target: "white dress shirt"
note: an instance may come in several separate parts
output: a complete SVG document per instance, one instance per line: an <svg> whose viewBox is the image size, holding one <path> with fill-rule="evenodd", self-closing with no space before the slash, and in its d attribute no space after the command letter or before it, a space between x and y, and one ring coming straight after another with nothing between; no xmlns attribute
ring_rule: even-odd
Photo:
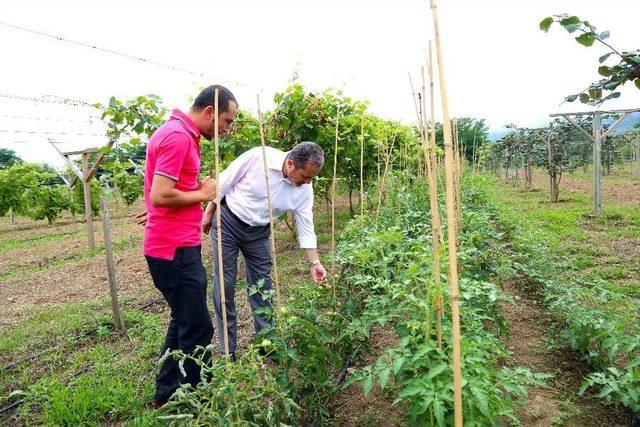
<svg viewBox="0 0 640 427"><path fill-rule="evenodd" d="M238 157L220 174L220 198L226 197L226 201L229 208L234 214L244 222L252 226L263 226L269 224L269 215L262 147L257 147L249 150ZM284 177L282 170L287 153L271 147L266 147L266 157L268 169L274 219L288 211L293 211L295 219L298 238L300 247L306 249L317 249L317 240L313 224L313 189L311 184L295 185L289 179Z"/></svg>

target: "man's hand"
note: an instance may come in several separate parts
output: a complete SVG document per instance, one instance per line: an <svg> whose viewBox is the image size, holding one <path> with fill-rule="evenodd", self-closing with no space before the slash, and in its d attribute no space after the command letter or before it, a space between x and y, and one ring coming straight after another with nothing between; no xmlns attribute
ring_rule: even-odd
<svg viewBox="0 0 640 427"><path fill-rule="evenodd" d="M203 179L200 183L200 190L203 197L203 201L211 201L216 198L217 194L217 184L215 180L207 177Z"/></svg>
<svg viewBox="0 0 640 427"><path fill-rule="evenodd" d="M212 225L213 218L217 208L217 204L212 201L207 206L203 214L202 225L202 232L208 235Z"/></svg>
<svg viewBox="0 0 640 427"><path fill-rule="evenodd" d="M146 225L147 221L147 210L145 210L135 215L136 220L137 224L144 226Z"/></svg>
<svg viewBox="0 0 640 427"><path fill-rule="evenodd" d="M213 214L205 211L203 215L202 224L202 232L207 235L208 235L211 229L212 225Z"/></svg>
<svg viewBox="0 0 640 427"><path fill-rule="evenodd" d="M326 281L327 275L326 271L320 262L316 264L312 265L310 269L313 280L318 284L324 283Z"/></svg>

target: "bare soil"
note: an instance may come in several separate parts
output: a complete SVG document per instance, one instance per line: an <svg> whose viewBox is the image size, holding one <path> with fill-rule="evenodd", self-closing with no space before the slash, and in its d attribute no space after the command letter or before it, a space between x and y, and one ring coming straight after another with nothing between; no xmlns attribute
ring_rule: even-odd
<svg viewBox="0 0 640 427"><path fill-rule="evenodd" d="M620 182L620 180L607 181L607 176L603 176L602 183L602 193L603 203L608 203L625 204L640 207L640 181L634 182ZM577 178L568 173L563 173L560 184L560 199L565 194L573 192L581 193L586 195L593 196L594 190L594 182L581 177ZM533 176L533 185L547 191L549 187L549 180L548 175L540 172L534 171Z"/></svg>
<svg viewBox="0 0 640 427"><path fill-rule="evenodd" d="M539 295L532 284L523 278L506 282L503 287L504 291L514 298L514 304L502 303L502 310L509 325L510 338L508 348L513 353L508 363L511 366L527 366L533 371L554 375L545 388L535 387L530 389L526 404L520 409L518 414L523 426L543 427L560 425L573 426L632 426L632 418L624 409L611 406L606 406L594 398L578 396L577 391L589 372L588 367L570 352L546 348L550 338L548 334L553 320L546 311Z"/></svg>
<svg viewBox="0 0 640 427"><path fill-rule="evenodd" d="M405 415L406 411L404 407L397 405L393 405L394 398L392 393L385 393L375 384L368 396L364 396L362 383L355 383L343 389L336 394L332 409L333 415L330 425L341 426L360 426L364 427L383 426L399 426L406 425ZM361 351L360 357L352 368L356 368L374 364L381 353L386 349L397 343L397 336L389 328L376 327L371 331L370 347ZM390 390L394 386L390 379Z"/></svg>
<svg viewBox="0 0 640 427"><path fill-rule="evenodd" d="M27 230L16 233L23 235L22 239L29 239L26 244L19 247L2 250L0 262L0 277L10 274L18 275L23 271L36 268L43 268L58 261L80 256L89 250L85 224L76 225L64 225L60 227L49 227L45 229ZM111 237L113 244L127 237L140 239L142 235L142 229L130 218L111 219L110 224ZM98 248L104 244L102 225L102 221L94 221L94 229L95 244ZM28 231L32 236L28 237L24 236Z"/></svg>

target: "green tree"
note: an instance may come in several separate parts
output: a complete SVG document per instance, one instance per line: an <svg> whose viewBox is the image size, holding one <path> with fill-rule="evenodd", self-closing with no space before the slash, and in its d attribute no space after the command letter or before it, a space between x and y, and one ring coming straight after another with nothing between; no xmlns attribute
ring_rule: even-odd
<svg viewBox="0 0 640 427"><path fill-rule="evenodd" d="M48 184L44 181L42 184L30 187L26 191L24 195L25 205L28 215L35 220L47 219L48 223L51 224L57 219L63 210L68 208L70 202L67 190L65 185L53 184ZM41 176L41 179L47 180L47 176Z"/></svg>
<svg viewBox="0 0 640 427"><path fill-rule="evenodd" d="M142 196L143 187L142 178L140 175L133 173L129 173L128 168L118 160L115 160L111 168L112 178L113 181L116 185L126 205L131 206L138 198Z"/></svg>
<svg viewBox="0 0 640 427"><path fill-rule="evenodd" d="M142 195L142 179L133 172L132 168L125 166L129 159L139 163L145 157L146 141L164 121L167 111L162 105L162 100L156 95L151 94L134 98L123 102L114 97L110 98L108 105L95 104L94 106L102 110L101 118L107 125L107 136L114 142L114 146L106 153L106 159L97 175L102 181L113 181L118 188L126 204L130 205Z"/></svg>
<svg viewBox="0 0 640 427"><path fill-rule="evenodd" d="M24 194L28 188L39 185L41 181L40 177L41 169L38 165L30 163L24 163L16 163L7 169L0 171L0 215L4 215L10 212L13 214L25 214L27 211L24 201Z"/></svg>
<svg viewBox="0 0 640 427"><path fill-rule="evenodd" d="M5 148L0 148L0 169L6 169L17 163L22 163L22 159L18 157L14 150L9 149Z"/></svg>

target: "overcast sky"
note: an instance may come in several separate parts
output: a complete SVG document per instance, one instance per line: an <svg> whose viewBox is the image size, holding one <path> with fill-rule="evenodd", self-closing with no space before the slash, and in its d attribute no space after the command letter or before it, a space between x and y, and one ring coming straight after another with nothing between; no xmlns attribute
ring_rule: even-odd
<svg viewBox="0 0 640 427"><path fill-rule="evenodd" d="M0 93L38 98L51 95L105 103L111 95L124 99L147 93L159 94L169 107L188 108L188 99L202 86L220 81L237 95L241 107L255 111L256 93L260 93L264 109L271 108L273 93L283 89L297 68L301 82L311 90L339 87L352 97L370 101L370 110L384 117L411 122L415 116L406 72L411 72L417 85L420 66L424 64L428 40L433 39L433 26L428 0L387 0L171 1L59 1L3 0L0 21L192 71L194 75L63 42L0 25L0 51L2 62ZM636 30L640 7L637 0L442 0L438 1L446 79L452 116L484 117L493 130L511 122L524 126L537 125L553 112L589 109L578 103L559 105L564 96L582 90L597 78L597 58L608 51L597 44L588 49L578 45L568 33L556 26L546 35L537 28L541 18L564 11L589 20L601 30L611 30L610 43L623 51L640 48L640 31ZM89 116L97 114L91 109L39 103L0 97L0 147L11 147L27 160L59 164L46 138L67 143L60 148L103 145L104 126ZM640 107L640 91L628 85L620 99L604 105L607 109Z"/></svg>

